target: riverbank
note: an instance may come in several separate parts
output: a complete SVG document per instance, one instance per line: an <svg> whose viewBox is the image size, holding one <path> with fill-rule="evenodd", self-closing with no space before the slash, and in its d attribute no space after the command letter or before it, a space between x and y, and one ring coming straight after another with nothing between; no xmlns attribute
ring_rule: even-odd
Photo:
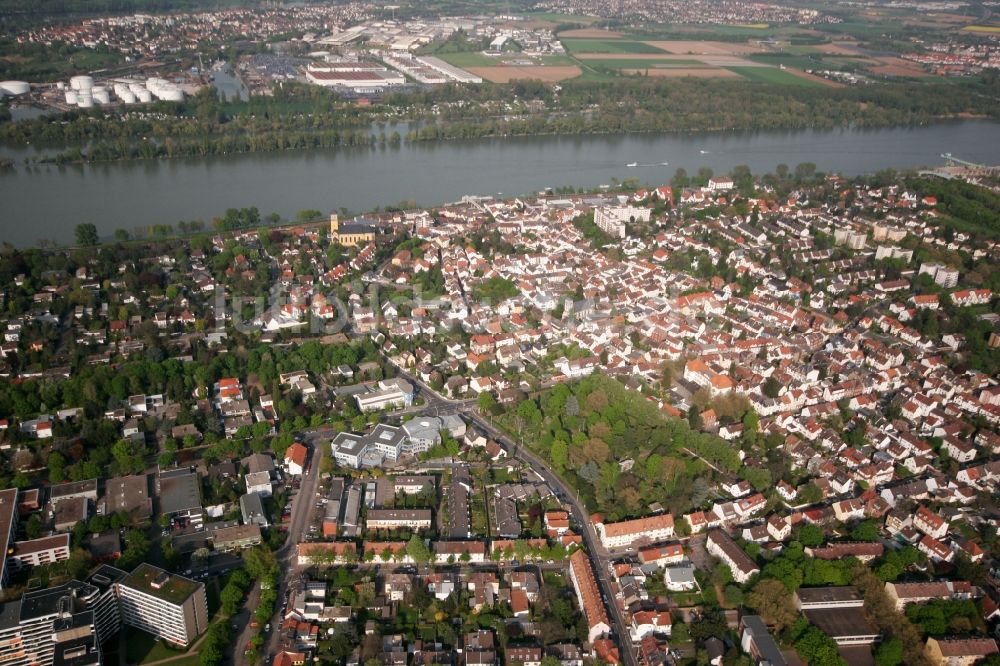
<svg viewBox="0 0 1000 666"><path fill-rule="evenodd" d="M155 114L140 115L70 112L57 117L0 124L0 141L9 146L47 145L60 152L40 154L35 161L60 163L124 161L142 159L216 156L372 145L478 139L690 132L912 127L964 116L1000 118L1000 107L994 103L1000 91L980 85L884 85L834 90L680 79L668 82L639 77L610 83L568 84L557 90L536 82L518 82L502 93L491 85L462 92L448 87L418 93L391 96L378 105L362 108L334 101L329 92L290 87L283 98L222 105L210 97L157 107ZM406 123L405 133L372 131L377 123Z"/></svg>
<svg viewBox="0 0 1000 666"><path fill-rule="evenodd" d="M459 129L444 131L435 126L411 130L404 137L397 132L376 135L356 131L345 133L334 131L326 133L260 135L208 143L196 141L186 142L145 142L139 146L128 147L109 142L93 144L85 150L77 149L33 159L35 163L60 165L174 159L189 157L225 156L277 152L302 152L311 150L364 147L397 147L401 144L434 143L474 139L543 138L564 138L582 136L613 136L663 134L692 135L704 133L749 132L764 130L815 130L907 128L959 120L988 120L985 114L945 114L916 123L861 123L839 127L830 125L777 127L765 126L722 126L694 129L630 129L610 130L588 127L569 133L559 129L533 131L520 125L494 126L483 134L482 128L471 136Z"/></svg>

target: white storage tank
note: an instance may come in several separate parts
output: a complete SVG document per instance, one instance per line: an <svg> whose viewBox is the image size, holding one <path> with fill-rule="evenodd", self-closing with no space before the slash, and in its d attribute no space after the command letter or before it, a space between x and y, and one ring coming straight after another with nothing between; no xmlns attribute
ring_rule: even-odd
<svg viewBox="0 0 1000 666"><path fill-rule="evenodd" d="M92 93L94 102L102 105L110 103L110 95L108 89L103 86L96 86L92 89Z"/></svg>
<svg viewBox="0 0 1000 666"><path fill-rule="evenodd" d="M136 95L130 90L126 87L118 96L121 101L126 104L135 104L137 100Z"/></svg>
<svg viewBox="0 0 1000 666"><path fill-rule="evenodd" d="M147 90L141 90L135 94L139 103L148 103L152 101L152 93Z"/></svg>
<svg viewBox="0 0 1000 666"><path fill-rule="evenodd" d="M0 84L0 90L2 90L8 94L13 95L22 95L30 92L30 84L23 81L5 81Z"/></svg>
<svg viewBox="0 0 1000 666"><path fill-rule="evenodd" d="M82 75L80 76L75 76L70 79L70 87L78 91L85 90L89 90L93 88L94 82L91 76Z"/></svg>
<svg viewBox="0 0 1000 666"><path fill-rule="evenodd" d="M164 79L156 77L152 77L146 80L145 86L149 91L155 92L159 88L166 85L170 85L168 81Z"/></svg>
<svg viewBox="0 0 1000 666"><path fill-rule="evenodd" d="M162 87L159 91L159 99L166 101L183 101L184 95L182 90L174 86Z"/></svg>
<svg viewBox="0 0 1000 666"><path fill-rule="evenodd" d="M144 85L140 83L133 82L128 84L128 87L134 94L139 95L140 92L147 90Z"/></svg>
<svg viewBox="0 0 1000 666"><path fill-rule="evenodd" d="M65 90L65 100L66 104L71 105L77 105L78 101L78 93L74 90Z"/></svg>
<svg viewBox="0 0 1000 666"><path fill-rule="evenodd" d="M92 91L88 89L89 90L82 90L78 91L78 106L81 108L90 108L94 106L94 101Z"/></svg>

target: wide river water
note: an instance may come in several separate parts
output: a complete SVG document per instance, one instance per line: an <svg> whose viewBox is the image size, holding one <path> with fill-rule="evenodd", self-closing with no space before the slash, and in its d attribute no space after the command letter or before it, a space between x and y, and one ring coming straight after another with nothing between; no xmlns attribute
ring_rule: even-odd
<svg viewBox="0 0 1000 666"><path fill-rule="evenodd" d="M978 163L1000 164L1000 122L960 121L925 126L869 130L857 129L555 137L532 137L441 142L385 147L266 153L217 157L62 166L46 165L25 166L21 161L35 150L0 147L0 155L17 159L16 169L0 174L0 239L24 247L43 239L70 244L77 223L93 222L104 237L118 230L202 218L208 226L229 207L257 206L263 216L274 211L287 218L303 209L363 211L408 200L429 206L457 200L464 195L521 195L566 185L592 187L633 176L652 185L667 183L679 166L693 174L704 165L719 174L744 163L756 173L771 171L779 164L815 163L820 171L854 175L883 169L941 165L944 152Z"/></svg>

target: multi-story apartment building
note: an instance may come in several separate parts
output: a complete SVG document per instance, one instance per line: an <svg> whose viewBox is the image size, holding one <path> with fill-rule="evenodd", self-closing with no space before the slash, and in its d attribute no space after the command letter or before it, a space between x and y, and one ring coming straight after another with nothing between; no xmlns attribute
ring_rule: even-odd
<svg viewBox="0 0 1000 666"><path fill-rule="evenodd" d="M753 575L759 572L759 568L729 535L721 530L716 529L709 532L705 547L709 553L718 558L731 569L735 581L740 584L744 583Z"/></svg>
<svg viewBox="0 0 1000 666"><path fill-rule="evenodd" d="M21 599L0 605L0 663L10 666L53 666L57 664L72 664L76 666L98 666L101 662L100 643L119 629L120 623L117 613L117 600L112 578L95 573L88 582L73 580L55 587L27 592ZM106 568L124 575L121 571L108 567L101 567Z"/></svg>
<svg viewBox="0 0 1000 666"><path fill-rule="evenodd" d="M671 514L663 514L649 517L613 523L601 523L596 526L605 548L617 548L628 547L640 542L646 544L671 538L674 534L674 520Z"/></svg>
<svg viewBox="0 0 1000 666"><path fill-rule="evenodd" d="M117 584L122 622L145 631L177 645L186 645L208 628L208 611L204 584L165 571L149 564L143 563Z"/></svg>

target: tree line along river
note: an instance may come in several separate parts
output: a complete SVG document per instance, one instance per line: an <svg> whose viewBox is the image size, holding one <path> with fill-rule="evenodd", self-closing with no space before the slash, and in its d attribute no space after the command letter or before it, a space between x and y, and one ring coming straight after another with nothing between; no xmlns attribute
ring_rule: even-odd
<svg viewBox="0 0 1000 666"><path fill-rule="evenodd" d="M632 177L651 185L667 183L679 166L694 174L702 166L722 174L738 165L747 165L757 174L773 171L778 164L814 163L818 170L851 176L883 169L941 165L943 152L978 163L1000 164L1000 123L967 120L912 127L857 129L527 137L251 154L214 157L64 165L24 165L24 158L40 154L32 148L0 147L0 157L13 158L16 167L0 172L0 196L2 200L2 240L24 247L44 240L70 244L77 224L91 221L105 237L116 230L202 219L210 229L212 219L230 207L256 206L263 215L274 211L288 218L303 209L365 211L409 199L427 207L457 200L466 194L511 196L530 194L548 187L593 187Z"/></svg>

